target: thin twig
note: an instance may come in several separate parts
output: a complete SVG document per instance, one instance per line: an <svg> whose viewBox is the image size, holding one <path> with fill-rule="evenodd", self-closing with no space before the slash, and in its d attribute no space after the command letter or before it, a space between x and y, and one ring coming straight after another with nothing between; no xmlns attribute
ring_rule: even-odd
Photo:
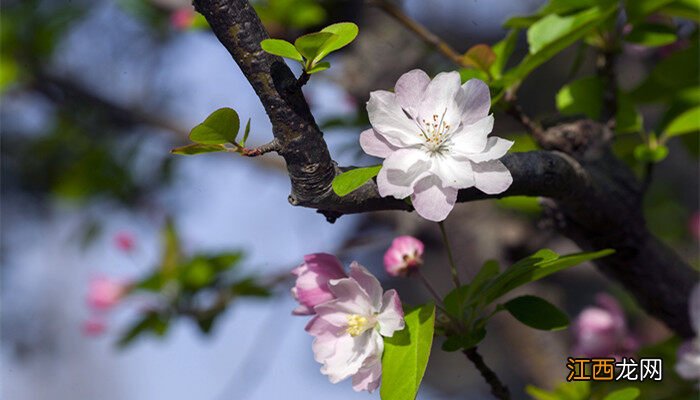
<svg viewBox="0 0 700 400"><path fill-rule="evenodd" d="M304 70L297 80L297 86L300 88L304 86L309 80L310 79L310 75L305 71Z"/></svg>
<svg viewBox="0 0 700 400"><path fill-rule="evenodd" d="M457 288L461 286L461 285L456 266L453 256L450 244L444 227L444 223L442 221L438 222L438 226L439 225L443 241L445 245L448 257L453 282Z"/></svg>
<svg viewBox="0 0 700 400"><path fill-rule="evenodd" d="M655 163L653 162L646 162L644 172L642 180L642 193L645 193L649 188L650 187L653 176L654 169Z"/></svg>
<svg viewBox="0 0 700 400"><path fill-rule="evenodd" d="M423 274L417 269L416 269L410 273L418 278L423 284L436 301L436 307L440 310L447 315L450 315L447 311L443 306L443 302L441 297L438 293Z"/></svg>
<svg viewBox="0 0 700 400"><path fill-rule="evenodd" d="M463 57L448 44L439 37L427 29L422 25L407 15L397 6L389 1L383 0L373 0L369 2L381 9L417 35L426 43L434 47L454 63L465 68Z"/></svg>
<svg viewBox="0 0 700 400"><path fill-rule="evenodd" d="M514 93L509 93L504 96L504 101L506 105L505 112L517 121L538 141L544 136L544 131L541 126L529 117L518 103Z"/></svg>
<svg viewBox="0 0 700 400"><path fill-rule="evenodd" d="M273 140L267 143L254 148L241 147L239 152L244 156L249 157L255 157L271 152L278 152L281 148L279 143L277 139L273 139Z"/></svg>
<svg viewBox="0 0 700 400"><path fill-rule="evenodd" d="M477 347L473 347L462 351L466 356L475 366L478 369L482 376L491 388L491 393L497 398L503 400L511 399L509 390L500 380L494 371L486 365L482 357L478 352Z"/></svg>

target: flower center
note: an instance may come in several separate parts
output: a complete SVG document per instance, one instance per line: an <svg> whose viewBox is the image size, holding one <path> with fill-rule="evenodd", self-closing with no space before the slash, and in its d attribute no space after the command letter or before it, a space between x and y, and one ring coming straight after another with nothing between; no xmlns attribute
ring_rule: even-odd
<svg viewBox="0 0 700 400"><path fill-rule="evenodd" d="M426 146L431 153L440 153L444 150L447 141L450 135L451 126L445 121L445 115L448 109L445 109L440 115L436 114L432 114L432 119L421 119L421 121L416 121L420 130L419 136L422 136L426 143Z"/></svg>
<svg viewBox="0 0 700 400"><path fill-rule="evenodd" d="M365 330L369 328L369 320L365 317L357 314L353 314L348 316L348 322L347 333L354 337L358 336L364 332Z"/></svg>

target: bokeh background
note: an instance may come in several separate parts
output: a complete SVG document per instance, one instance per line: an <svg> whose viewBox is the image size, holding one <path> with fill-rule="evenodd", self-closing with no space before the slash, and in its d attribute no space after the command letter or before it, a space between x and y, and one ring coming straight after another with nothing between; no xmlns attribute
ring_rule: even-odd
<svg viewBox="0 0 700 400"><path fill-rule="evenodd" d="M450 290L437 227L409 213L395 212L343 217L332 225L316 212L288 205L289 182L281 158L271 154L253 160L226 153L188 157L170 155L169 149L187 143L187 132L218 107L231 107L251 122L251 143L261 144L271 139L271 126L258 99L234 62L185 0L7 0L0 11L0 127L2 134L1 347L1 399L68 399L342 399L379 398L377 394L353 393L348 382L332 385L317 371L302 318L292 316L291 281L280 278L268 297L243 296L233 301L206 335L189 319L172 319L164 336L143 335L123 349L116 345L128 325L148 308L148 302L132 298L102 318L107 328L99 334L86 333L84 323L94 317L84 301L90 279L100 275L134 280L147 275L162 263L162 230L171 220L185 254L242 251L246 256L236 267L241 275L281 278L309 252L337 252L346 263L357 258L379 276L385 288L398 287L404 301L419 302L428 296L416 283L386 277L380 259L395 234L411 234L427 242L426 269L441 291ZM371 90L390 88L401 73L418 66L432 73L454 67L395 21L363 1L254 1L272 37L292 38L336 21L354 21L361 27L357 42L331 58L333 68L314 77L304 90L316 118L323 127L333 155L342 164L371 165L358 147L358 134L366 124L364 105ZM544 246L560 252L577 252L576 246L553 231L533 198L460 204L447 222L464 275L469 277L486 259L499 259L503 266ZM669 143L672 155L659 165L644 207L652 230L697 267L698 201L697 134ZM522 390L527 383L550 389L567 376L564 360L571 347L570 332L534 332L501 315L491 325L482 352L518 398L528 398ZM510 17L534 12L543 2L539 0L405 0L403 10L463 52L477 43L494 43L506 34L500 25ZM584 265L523 289L557 303L574 317L602 291L614 295L627 311L629 329L644 344L654 344L671 336L663 326L645 316L619 287L603 278L591 265ZM487 387L460 353L442 353L436 346L419 399L490 398ZM545 118L555 112L554 95L571 77L572 61L581 58L580 77L594 70L592 55L572 47L529 76L519 93L527 112ZM629 47L619 59L621 86L634 87L660 57L662 50ZM518 151L533 148L517 123L502 114L496 118L495 134L515 139ZM646 125L653 126L663 110L651 106L643 110ZM118 245L120 236L134 240L131 248ZM522 37L515 58L528 51Z"/></svg>

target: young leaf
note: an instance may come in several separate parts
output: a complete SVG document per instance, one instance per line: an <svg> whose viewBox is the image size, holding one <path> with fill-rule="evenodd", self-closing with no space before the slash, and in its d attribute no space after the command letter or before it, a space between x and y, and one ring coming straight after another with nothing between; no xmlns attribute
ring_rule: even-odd
<svg viewBox="0 0 700 400"><path fill-rule="evenodd" d="M357 168L347 171L335 177L332 183L332 188L337 195L342 197L357 189L370 179L377 175L381 169L381 165L367 167Z"/></svg>
<svg viewBox="0 0 700 400"><path fill-rule="evenodd" d="M510 57L515 49L520 32L518 29L514 29L509 32L505 38L495 44L492 48L493 51L496 56L495 62L491 65L490 70L491 75L495 78L500 78Z"/></svg>
<svg viewBox="0 0 700 400"><path fill-rule="evenodd" d="M330 53L338 50L346 46L354 40L358 34L359 30L357 26L353 23L347 22L343 22L330 25L322 29L321 32L324 32L334 34L335 36L325 42L321 47L314 61L314 62L318 62Z"/></svg>
<svg viewBox="0 0 700 400"><path fill-rule="evenodd" d="M247 140L249 136L250 130L251 119L249 118L246 125L244 131L244 135L241 144L244 147L247 142Z"/></svg>
<svg viewBox="0 0 700 400"><path fill-rule="evenodd" d="M190 133L189 138L194 142L202 144L223 144L227 142L234 143L238 133L240 121L237 112L230 108L222 108L215 111L206 118L204 122L194 127Z"/></svg>
<svg viewBox="0 0 700 400"><path fill-rule="evenodd" d="M667 157L669 151L667 147L663 145L658 144L653 147L651 147L646 144L641 144L636 146L633 153L636 160L643 163L657 163L663 160Z"/></svg>
<svg viewBox="0 0 700 400"><path fill-rule="evenodd" d="M480 293L484 286L487 284L499 274L499 263L494 260L488 260L483 265L479 271L472 280L467 291L465 293L465 301L470 304L474 299L478 299L480 297Z"/></svg>
<svg viewBox="0 0 700 400"><path fill-rule="evenodd" d="M639 389L634 387L625 388L613 391L603 398L603 400L633 400L638 398L641 393Z"/></svg>
<svg viewBox="0 0 700 400"><path fill-rule="evenodd" d="M638 25L624 38L628 42L650 47L656 47L670 44L676 41L677 37L674 29L669 26L661 24L656 24L647 23Z"/></svg>
<svg viewBox="0 0 700 400"><path fill-rule="evenodd" d="M659 62L644 81L630 93L631 97L638 103L644 103L660 101L674 96L678 93L686 89L696 87L700 84L700 76L697 72L700 68L700 45L694 40L688 48L673 53Z"/></svg>
<svg viewBox="0 0 700 400"><path fill-rule="evenodd" d="M554 305L543 299L535 296L527 295L512 299L503 305L505 309L519 321L526 325L536 329L545 330L560 330L566 328L569 323L568 317Z"/></svg>
<svg viewBox="0 0 700 400"><path fill-rule="evenodd" d="M279 56L292 59L300 62L304 62L302 56L292 43L279 39L266 39L261 42L262 49L268 53Z"/></svg>
<svg viewBox="0 0 700 400"><path fill-rule="evenodd" d="M295 48L308 60L315 60L325 42L334 37L334 34L329 32L317 32L309 34L297 38L294 44Z"/></svg>
<svg viewBox="0 0 700 400"><path fill-rule="evenodd" d="M601 80L596 76L592 76L579 79L568 84L561 88L556 95L556 107L562 114L569 115L583 114L592 119L597 120L600 115L602 106L603 84Z"/></svg>
<svg viewBox="0 0 700 400"><path fill-rule="evenodd" d="M485 71L489 71L490 68L496 60L497 56L490 46L483 44L477 44L469 49L463 56L463 61L466 65Z"/></svg>
<svg viewBox="0 0 700 400"><path fill-rule="evenodd" d="M670 122L664 131L663 135L666 137L672 137L700 131L700 105L684 112Z"/></svg>
<svg viewBox="0 0 700 400"><path fill-rule="evenodd" d="M426 368L433 340L435 312L435 306L430 303L407 311L404 316L406 327L402 330L394 333L393 337L385 338L384 343L385 347L382 359L382 382L380 392L381 400L413 400L416 396Z"/></svg>
<svg viewBox="0 0 700 400"><path fill-rule="evenodd" d="M655 12L664 6L675 1L676 0L624 0L626 13L630 22L635 22L643 19L650 14Z"/></svg>
<svg viewBox="0 0 700 400"><path fill-rule="evenodd" d="M171 149L171 154L186 155L193 155L205 153L226 151L227 149L221 144L217 144L211 145L205 144L195 143Z"/></svg>
<svg viewBox="0 0 700 400"><path fill-rule="evenodd" d="M306 71L308 74L313 74L327 69L330 68L330 63L326 62L320 62L315 65L315 66L311 68Z"/></svg>
<svg viewBox="0 0 700 400"><path fill-rule="evenodd" d="M617 99L618 103L616 117L616 126L615 131L618 133L627 133L640 132L643 128L643 118L640 112L638 112L633 101L630 96L624 93L618 93Z"/></svg>

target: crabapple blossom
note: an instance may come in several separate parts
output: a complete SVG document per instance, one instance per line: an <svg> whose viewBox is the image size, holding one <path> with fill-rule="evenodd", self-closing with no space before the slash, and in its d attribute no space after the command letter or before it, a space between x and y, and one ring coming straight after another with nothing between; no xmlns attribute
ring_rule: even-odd
<svg viewBox="0 0 700 400"><path fill-rule="evenodd" d="M121 280L102 276L99 276L91 279L88 289L87 302L90 307L96 310L107 310L113 307L121 300L128 290L128 284Z"/></svg>
<svg viewBox="0 0 700 400"><path fill-rule="evenodd" d="M401 76L396 84L394 93L382 90L371 92L367 107L372 128L360 133L360 145L367 154L385 159L377 178L378 190L382 197L392 196L401 199L410 197L417 213L428 220L443 221L455 205L459 189L474 187L487 194L496 194L504 191L512 184L512 176L506 167L498 159L505 155L514 142L496 137L488 137L493 128L494 118L489 113L491 102L489 88L485 83L477 79L471 79L462 85L458 71L439 73L432 81L423 70L415 69Z"/></svg>
<svg viewBox="0 0 700 400"><path fill-rule="evenodd" d="M175 29L180 30L185 30L189 29L192 25L194 21L195 17L195 10L190 6L180 8L172 12L170 16L170 23Z"/></svg>
<svg viewBox="0 0 700 400"><path fill-rule="evenodd" d="M421 257L424 251L424 244L419 240L411 236L399 236L394 239L391 246L386 252L384 256L384 264L386 272L392 276L405 276L412 269L418 268L422 263Z"/></svg>
<svg viewBox="0 0 700 400"><path fill-rule="evenodd" d="M93 316L83 322L82 329L83 334L87 336L97 336L103 333L106 329L106 325L104 321L94 316Z"/></svg>
<svg viewBox="0 0 700 400"><path fill-rule="evenodd" d="M333 384L352 376L353 390L360 391L365 390L371 392L379 386L381 378L381 359L384 347L383 337L392 337L395 331L405 328L400 298L394 289L384 292L377 278L357 262L352 262L349 277L330 280L327 285L335 298L314 307L316 314L308 324L305 330L315 337L312 347L315 360L323 364L321 372L329 377Z"/></svg>
<svg viewBox="0 0 700 400"><path fill-rule="evenodd" d="M335 256L325 253L306 254L303 264L291 271L297 277L295 285L291 290L293 296L300 304L292 313L296 315L310 315L314 314L314 306L335 298L327 284L332 279L338 279L347 277L339 260Z"/></svg>
<svg viewBox="0 0 700 400"><path fill-rule="evenodd" d="M135 244L135 240L132 234L125 232L119 232L114 235L114 243L117 248L122 251L126 252L130 252L134 248Z"/></svg>
<svg viewBox="0 0 700 400"><path fill-rule="evenodd" d="M690 380L700 380L700 283L693 288L689 300L689 306L691 325L696 335L696 337L683 343L678 350L677 361L675 369L678 374L685 379Z"/></svg>
<svg viewBox="0 0 700 400"><path fill-rule="evenodd" d="M588 307L581 312L575 321L574 328L575 343L572 352L576 355L592 357L628 357L639 348L639 342L629 333L623 312L619 304L613 297L602 293L596 296L597 307Z"/></svg>

